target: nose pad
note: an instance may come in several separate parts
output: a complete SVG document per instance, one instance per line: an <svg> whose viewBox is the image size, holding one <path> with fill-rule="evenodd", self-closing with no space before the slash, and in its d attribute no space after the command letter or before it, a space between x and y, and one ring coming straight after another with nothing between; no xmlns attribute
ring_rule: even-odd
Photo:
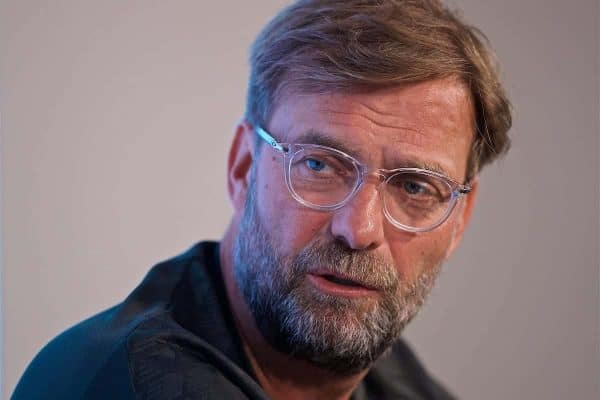
<svg viewBox="0 0 600 400"><path fill-rule="evenodd" d="M360 181L360 186L362 186L365 182L370 181L377 181L378 183L377 187L379 188L385 181L387 177L382 173L378 171L373 171L371 172L363 172Z"/></svg>
<svg viewBox="0 0 600 400"><path fill-rule="evenodd" d="M381 188L385 183L386 177L384 174L377 172L370 172L368 173L363 173L357 186L353 194L348 201L352 201L352 200L359 192L363 190L364 186L369 182L375 183L376 189L381 195Z"/></svg>
<svg viewBox="0 0 600 400"><path fill-rule="evenodd" d="M383 208L383 202L384 200L383 195L385 188L386 183L385 182L387 178L384 174L374 171L376 172L365 173L362 178L358 188L357 187L357 192L361 191L366 183L371 182L375 185L375 189L378 193L379 198L380 198L382 210Z"/></svg>
<svg viewBox="0 0 600 400"><path fill-rule="evenodd" d="M378 180L379 182L379 186L386 181L386 177L383 173L377 172L373 172L367 175L368 176L372 176Z"/></svg>

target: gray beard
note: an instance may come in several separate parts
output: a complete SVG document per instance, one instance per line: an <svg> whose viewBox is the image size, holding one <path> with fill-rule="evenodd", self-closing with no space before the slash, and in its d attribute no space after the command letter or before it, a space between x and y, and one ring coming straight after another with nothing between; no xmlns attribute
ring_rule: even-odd
<svg viewBox="0 0 600 400"><path fill-rule="evenodd" d="M318 240L313 241L294 257L285 257L277 252L277 243L269 235L258 215L254 198L254 182L251 181L240 227L234 246L234 277L261 333L267 342L278 351L309 362L333 372L344 375L356 373L367 368L385 352L399 337L404 328L418 312L432 288L440 269L440 264L433 266L431 273L422 275L413 284L401 284L394 266L371 252L350 249L338 241L324 243ZM379 298L348 298L329 295L314 288L307 280L307 274L317 268L343 274L379 290Z"/></svg>

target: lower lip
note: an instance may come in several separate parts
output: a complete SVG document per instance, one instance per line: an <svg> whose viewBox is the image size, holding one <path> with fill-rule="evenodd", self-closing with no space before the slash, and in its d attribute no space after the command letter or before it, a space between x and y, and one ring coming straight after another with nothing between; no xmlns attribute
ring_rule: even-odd
<svg viewBox="0 0 600 400"><path fill-rule="evenodd" d="M376 295L377 291L363 287L356 287L335 283L327 279L320 275L309 274L308 278L315 287L321 291L334 296L353 297L363 297Z"/></svg>

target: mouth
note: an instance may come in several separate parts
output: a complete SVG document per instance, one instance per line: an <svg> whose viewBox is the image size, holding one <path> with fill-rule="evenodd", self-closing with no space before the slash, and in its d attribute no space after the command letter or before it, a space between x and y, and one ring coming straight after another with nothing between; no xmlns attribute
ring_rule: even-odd
<svg viewBox="0 0 600 400"><path fill-rule="evenodd" d="M337 296L352 297L374 296L378 290L362 282L351 279L351 278L330 273L310 273L308 276L309 281L319 290L326 293Z"/></svg>

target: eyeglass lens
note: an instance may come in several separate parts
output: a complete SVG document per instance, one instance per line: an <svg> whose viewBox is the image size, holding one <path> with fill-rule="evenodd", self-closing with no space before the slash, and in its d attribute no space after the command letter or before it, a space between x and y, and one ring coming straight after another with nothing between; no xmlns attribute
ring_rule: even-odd
<svg viewBox="0 0 600 400"><path fill-rule="evenodd" d="M331 149L319 146L305 146L290 155L289 166L289 181L292 191L309 206L326 207L334 207L345 201L353 193L361 178L361 172L351 160ZM449 183L437 176L424 173L412 172L400 172L386 179L383 193L385 206L387 213L395 222L405 226L422 229L435 225L443 218L451 205L452 191Z"/></svg>

